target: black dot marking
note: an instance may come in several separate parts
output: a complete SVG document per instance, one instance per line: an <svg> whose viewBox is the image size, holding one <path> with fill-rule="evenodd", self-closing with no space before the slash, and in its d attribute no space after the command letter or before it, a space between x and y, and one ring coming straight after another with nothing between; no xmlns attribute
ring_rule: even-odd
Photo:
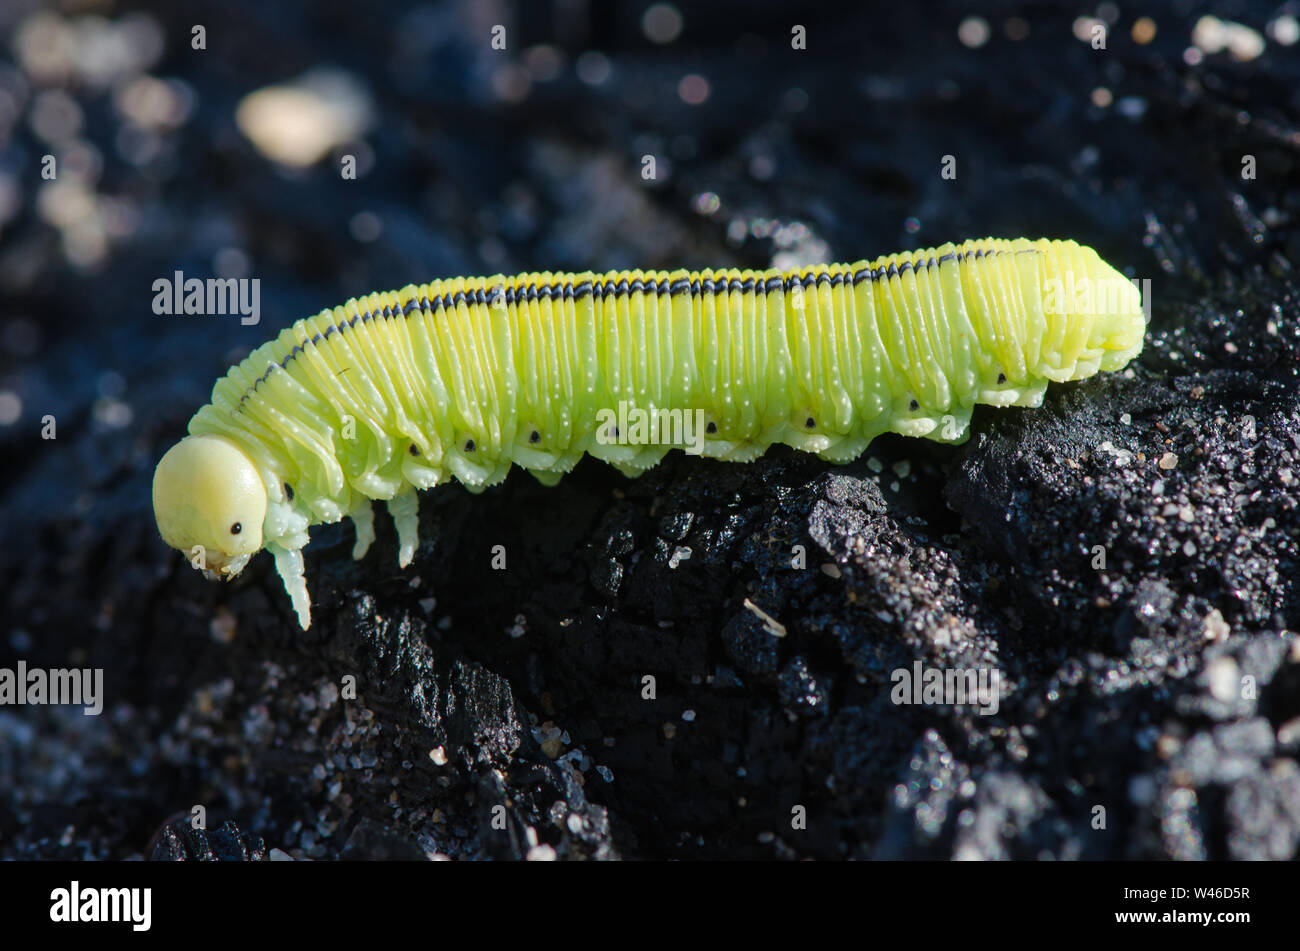
<svg viewBox="0 0 1300 951"><path fill-rule="evenodd" d="M1002 384L1006 383L1007 379L1004 373L999 373L997 381L998 384Z"/></svg>
<svg viewBox="0 0 1300 951"><path fill-rule="evenodd" d="M916 399L912 399L909 404L910 410L914 412L919 409L919 403Z"/></svg>
<svg viewBox="0 0 1300 951"><path fill-rule="evenodd" d="M409 451L410 455L415 456L419 456L420 452L419 448L414 444L409 445Z"/></svg>
<svg viewBox="0 0 1300 951"><path fill-rule="evenodd" d="M289 501L293 501L294 497L294 491L289 483L285 482L283 486L286 495Z"/></svg>
<svg viewBox="0 0 1300 951"><path fill-rule="evenodd" d="M715 434L717 431L717 427L715 422L711 421L706 424L706 432L710 434Z"/></svg>
<svg viewBox="0 0 1300 951"><path fill-rule="evenodd" d="M810 416L806 419L805 424L806 428L812 429L815 425L815 421L814 418Z"/></svg>
<svg viewBox="0 0 1300 951"><path fill-rule="evenodd" d="M232 535L237 535L241 533L242 529L241 523L237 522L231 526L230 531Z"/></svg>
<svg viewBox="0 0 1300 951"><path fill-rule="evenodd" d="M475 451L475 444L474 440L470 439L465 442L465 452L471 452Z"/></svg>
<svg viewBox="0 0 1300 951"><path fill-rule="evenodd" d="M541 437L540 434L536 429L530 432L529 441L531 443L535 443L539 442Z"/></svg>

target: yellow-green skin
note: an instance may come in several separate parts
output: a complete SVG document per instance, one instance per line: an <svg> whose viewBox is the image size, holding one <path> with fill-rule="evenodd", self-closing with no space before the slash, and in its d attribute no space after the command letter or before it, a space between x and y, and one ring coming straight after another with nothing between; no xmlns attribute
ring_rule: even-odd
<svg viewBox="0 0 1300 951"><path fill-rule="evenodd" d="M412 559L418 540L416 491L455 477L475 492L503 479L514 463L550 486L587 452L637 476L683 440L635 446L609 422L621 407L699 412L706 427L695 444L705 456L750 461L778 441L840 464L858 456L876 435L888 431L953 443L965 441L974 404L1038 406L1049 381L1073 380L1122 367L1141 351L1146 323L1136 287L1084 245L1023 239L970 241L845 265L824 265L793 271L620 272L459 278L373 295L299 321L230 370L189 424L189 435L163 457L154 476L154 505L161 536L199 566L233 577L261 546L271 550L303 629L311 622L301 554L311 525L353 518L359 559L374 538L371 500L386 500L398 532L400 566Z"/></svg>

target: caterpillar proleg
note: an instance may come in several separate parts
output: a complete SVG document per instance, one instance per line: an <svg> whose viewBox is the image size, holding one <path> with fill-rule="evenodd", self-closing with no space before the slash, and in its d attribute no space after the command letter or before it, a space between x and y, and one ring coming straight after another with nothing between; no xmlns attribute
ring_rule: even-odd
<svg viewBox="0 0 1300 951"><path fill-rule="evenodd" d="M965 441L974 404L1039 406L1048 384L1121 368L1141 351L1146 325L1138 289L1088 247L1071 241L980 239L847 264L795 270L543 273L443 280L356 299L293 324L217 380L210 402L190 420L187 436L163 456L154 475L153 504L161 537L205 568L233 578L262 547L271 552L303 629L311 623L301 552L311 526L351 517L357 530L354 557L362 558L374 537L372 501L384 500L397 528L399 566L410 564L418 544L418 494L454 477L475 492L500 480L517 464L550 486L589 452L634 477L654 465L675 445L723 460L749 461L779 442L841 464L858 456L875 436L888 431L950 443Z"/></svg>

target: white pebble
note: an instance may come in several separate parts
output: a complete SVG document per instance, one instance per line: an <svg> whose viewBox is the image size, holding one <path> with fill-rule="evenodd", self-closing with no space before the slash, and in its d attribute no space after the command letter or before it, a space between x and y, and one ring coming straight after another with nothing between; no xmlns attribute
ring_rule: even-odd
<svg viewBox="0 0 1300 951"><path fill-rule="evenodd" d="M1216 699L1225 703L1230 703L1237 699L1240 686L1240 675L1238 665L1231 657L1220 657L1211 663L1207 671L1207 676L1211 695Z"/></svg>

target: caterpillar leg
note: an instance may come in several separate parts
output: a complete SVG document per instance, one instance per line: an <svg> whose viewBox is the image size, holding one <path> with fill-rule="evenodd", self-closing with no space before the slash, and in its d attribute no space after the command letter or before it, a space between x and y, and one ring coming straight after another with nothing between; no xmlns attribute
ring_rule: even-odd
<svg viewBox="0 0 1300 951"><path fill-rule="evenodd" d="M949 412L941 416L938 421L938 427L926 437L932 440L952 444L960 444L965 442L969 435L972 411L970 406L951 408Z"/></svg>
<svg viewBox="0 0 1300 951"><path fill-rule="evenodd" d="M398 536L399 546L398 561L401 568L408 566L412 560L418 544L418 497L413 489L389 499L386 504L395 525Z"/></svg>
<svg viewBox="0 0 1300 951"><path fill-rule="evenodd" d="M361 560L375 539L373 506L370 500L366 499L348 513L354 524L356 537L352 555L355 560Z"/></svg>
<svg viewBox="0 0 1300 951"><path fill-rule="evenodd" d="M305 582L304 565L301 549L285 549L274 543L268 543L266 547L272 553L277 571L282 579L302 629L306 630L310 625L310 601Z"/></svg>
<svg viewBox="0 0 1300 951"><path fill-rule="evenodd" d="M860 435L851 434L841 438L833 445L819 452L818 457L835 464L843 464L851 461L859 456L864 452L869 441Z"/></svg>
<svg viewBox="0 0 1300 951"><path fill-rule="evenodd" d="M763 455L766 449L766 445L741 441L719 441L706 441L702 455L709 456L731 462L751 462Z"/></svg>

